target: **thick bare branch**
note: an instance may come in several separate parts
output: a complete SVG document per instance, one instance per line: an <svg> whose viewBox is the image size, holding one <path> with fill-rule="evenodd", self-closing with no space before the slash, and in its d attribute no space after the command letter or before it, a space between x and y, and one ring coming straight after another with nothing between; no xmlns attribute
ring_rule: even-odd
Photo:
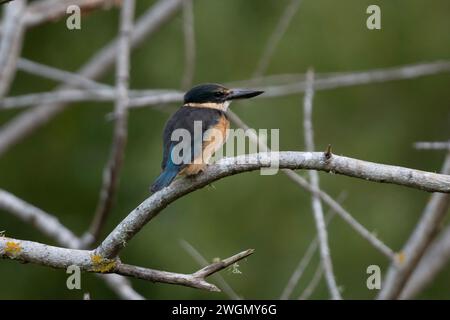
<svg viewBox="0 0 450 320"><path fill-rule="evenodd" d="M201 188L221 178L243 172L255 170L277 164L280 168L299 169L308 169L325 171L376 182L392 183L417 189L450 193L450 176L427 172L395 166L380 164L334 155L330 157L323 153L317 152L271 152L247 155L243 155L232 158L224 158L209 166L204 173L192 178L179 179L166 188L154 194L145 200L124 219L108 236L96 250L99 255L108 258L115 257L125 245L145 224L156 216L163 209L177 199L186 194ZM312 192L321 192L316 189Z"/></svg>
<svg viewBox="0 0 450 320"><path fill-rule="evenodd" d="M431 197L424 211L420 220L417 224L415 229L400 253L399 258L392 262L390 266L383 286L378 296L379 299L397 299L401 293L405 285L427 249L435 237L440 227L449 206L450 200L450 194L446 194L435 193ZM442 172L444 177L450 177L450 151L444 162Z"/></svg>
<svg viewBox="0 0 450 320"><path fill-rule="evenodd" d="M94 217L88 233L83 238L87 247L97 240L109 214L112 209L120 178L120 173L123 163L124 155L127 142L128 120L128 106L129 100L128 91L129 85L130 53L130 38L133 27L133 21L135 6L135 0L124 0L121 13L121 17L119 41L117 48L116 77L116 85L115 122L113 141L111 148L110 157L103 172L103 180L99 199Z"/></svg>
<svg viewBox="0 0 450 320"><path fill-rule="evenodd" d="M93 251L85 250L70 249L46 245L35 242L4 237L0 237L0 258L37 264L54 268L60 268L65 269L74 264L84 271L96 273L113 273L145 280L155 282L174 284L213 291L220 291L216 286L207 282L205 278L219 271L252 254L252 249L246 250L231 257L212 264L191 274L182 274L156 270L133 266L121 263L118 259L111 260L103 258L97 255Z"/></svg>

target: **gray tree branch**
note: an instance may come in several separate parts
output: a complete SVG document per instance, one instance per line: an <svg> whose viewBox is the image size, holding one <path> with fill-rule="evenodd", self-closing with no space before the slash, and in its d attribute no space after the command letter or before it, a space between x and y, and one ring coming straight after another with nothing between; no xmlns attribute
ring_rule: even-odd
<svg viewBox="0 0 450 320"><path fill-rule="evenodd" d="M447 227L441 234L429 247L429 248L412 274L409 281L406 284L400 296L400 299L408 299L415 298L423 289L427 287L436 276L447 266L450 259L450 227Z"/></svg>
<svg viewBox="0 0 450 320"><path fill-rule="evenodd" d="M53 240L60 245L66 247L76 249L81 247L81 241L74 233L62 224L59 221L55 216L48 213L18 198L12 194L4 190L0 189L0 209L10 213L26 223L30 224L39 231ZM98 277L102 279L121 299L141 300L145 298L135 291L128 280L121 276L112 274L108 275L98 274Z"/></svg>
<svg viewBox="0 0 450 320"><path fill-rule="evenodd" d="M65 269L72 265L78 266L83 271L95 273L112 273L136 278L154 282L166 283L179 285L212 291L220 291L215 285L211 284L205 280L207 277L245 258L253 253L252 249L241 252L231 257L209 265L191 274L182 274L156 270L124 264L118 259L105 259L97 255L92 251L86 250L70 249L46 245L36 242L21 240L5 237L0 237L0 258L8 259L16 261L32 263L54 268Z"/></svg>
<svg viewBox="0 0 450 320"><path fill-rule="evenodd" d="M337 285L334 273L328 241L328 234L324 217L323 209L320 197L316 194L312 192L312 207L318 235L320 254L325 276L332 300L341 300L342 298ZM314 72L310 69L307 74L307 85L303 102L303 112L304 120L303 122L306 150L311 152L315 150L314 141L314 136L312 120L313 101L314 93L313 85L314 83ZM309 171L310 182L311 186L316 189L319 189L319 179L318 172L313 170Z"/></svg>
<svg viewBox="0 0 450 320"><path fill-rule="evenodd" d="M0 57L0 100L6 94L15 75L17 59L20 54L25 27L24 26L24 17L26 6L26 0L17 0L5 6L3 13L3 18L1 26Z"/></svg>
<svg viewBox="0 0 450 320"><path fill-rule="evenodd" d="M177 180L168 187L154 194L145 200L126 217L106 238L96 250L97 254L106 258L114 258L126 244L130 240L143 228L146 223L158 215L160 211L177 199L208 184L221 178L243 172L255 170L273 165L275 160L280 168L319 170L336 174L340 174L375 182L391 183L427 191L450 193L450 176L401 167L374 163L335 155L327 155L321 152L270 152L238 156L233 158L224 158L211 165L201 174L192 178L185 178ZM316 188L315 192L320 192Z"/></svg>
<svg viewBox="0 0 450 320"><path fill-rule="evenodd" d="M450 195L448 192L444 194L436 193L432 195L424 211L420 220L417 224L415 229L400 253L399 258L393 261L390 266L383 285L378 297L380 299L394 299L398 298L417 265L436 235L444 218L450 203ZM444 162L442 171L444 177L450 177L450 151Z"/></svg>
<svg viewBox="0 0 450 320"><path fill-rule="evenodd" d="M53 103L49 104L43 104L22 113L0 128L0 156L15 144L37 129L45 124L58 114L64 110L67 105L60 103ZM135 27L131 36L131 47L133 48L139 45L146 38L152 35L175 14L182 4L183 0L159 0L146 12L137 20ZM81 76L93 79L98 78L115 62L117 43L118 39L115 39L95 54L78 72ZM63 86L56 89L72 89L68 86Z"/></svg>
<svg viewBox="0 0 450 320"><path fill-rule="evenodd" d="M135 0L124 0L121 12L120 32L117 49L116 76L116 93L115 114L114 118L115 122L113 141L108 162L103 172L103 180L99 198L94 218L88 232L83 238L84 244L88 247L97 240L110 212L111 212L119 184L120 178L120 174L123 163L128 133L128 105L129 101L128 90L129 86L130 52L130 39L133 28L133 21L135 6Z"/></svg>

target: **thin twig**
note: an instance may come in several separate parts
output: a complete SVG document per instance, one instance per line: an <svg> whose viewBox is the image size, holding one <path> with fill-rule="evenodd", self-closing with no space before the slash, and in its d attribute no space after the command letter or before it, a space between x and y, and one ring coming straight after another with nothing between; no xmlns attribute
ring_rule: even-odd
<svg viewBox="0 0 450 320"><path fill-rule="evenodd" d="M253 79L261 76L265 73L267 69L271 59L279 43L286 32L293 18L297 12L301 2L301 0L291 0L289 4L285 8L279 20L266 45L262 55L259 61L256 69L253 75Z"/></svg>
<svg viewBox="0 0 450 320"><path fill-rule="evenodd" d="M129 86L130 52L130 38L133 28L133 21L135 6L135 0L124 0L121 13L120 32L119 40L117 48L116 89L115 120L114 135L110 153L110 157L103 172L103 180L99 199L92 223L87 234L82 238L86 240L85 246L89 246L97 240L112 208L117 191L120 179L120 174L123 163L125 150L127 142L128 120L128 105L129 101L128 90Z"/></svg>
<svg viewBox="0 0 450 320"><path fill-rule="evenodd" d="M450 203L450 194L446 194L434 193L431 197L424 211L420 220L416 225L416 227L402 250L398 255L398 259L392 262L390 266L383 285L377 299L395 299L399 297L405 285L432 241L435 237L439 229L444 218ZM441 173L450 178L450 152L448 152Z"/></svg>
<svg viewBox="0 0 450 320"><path fill-rule="evenodd" d="M208 262L191 244L184 240L181 240L181 245L185 250L201 267L205 267L209 264ZM226 281L220 273L213 275L220 284L219 286L228 297L233 300L240 300L242 299L233 289Z"/></svg>
<svg viewBox="0 0 450 320"><path fill-rule="evenodd" d="M112 89L109 85L102 84L98 82L89 79L78 74L62 70L32 61L24 58L19 58L17 64L17 69L34 75L50 79L64 83L74 87L78 87L84 89ZM33 103L36 104L36 101Z"/></svg>
<svg viewBox="0 0 450 320"><path fill-rule="evenodd" d="M328 235L325 222L322 204L319 197L315 194L312 194L312 207L316 224L319 242L320 253L321 259L325 274L329 291L332 299L337 300L342 300L335 278L328 242ZM314 90L313 91L314 74L312 70L309 70L307 74L307 81L308 85L306 89L303 103L304 117L304 130L306 150L311 152L315 150L314 143L314 138L312 122L312 114ZM311 186L314 188L319 189L319 179L317 171L310 170L309 174Z"/></svg>
<svg viewBox="0 0 450 320"><path fill-rule="evenodd" d="M414 148L421 150L450 150L450 141L443 141L441 142L418 142L414 143Z"/></svg>
<svg viewBox="0 0 450 320"><path fill-rule="evenodd" d="M312 258L318 247L318 239L316 235L309 245L303 256L299 262L296 268L289 279L279 299L284 300L289 299L296 286L297 286L301 278L312 259ZM326 227L331 221L335 215L334 211L330 209L326 216ZM337 198L339 204L343 199L343 193Z"/></svg>
<svg viewBox="0 0 450 320"><path fill-rule="evenodd" d="M186 0L183 4L183 25L184 47L185 60L184 61L184 71L181 83L181 88L185 90L192 86L193 81L195 68L196 56L195 36L194 23L193 0Z"/></svg>
<svg viewBox="0 0 450 320"><path fill-rule="evenodd" d="M301 300L307 300L312 294L316 288L318 284L319 284L324 272L324 269L321 261L320 261L317 267L311 280L307 286L301 294L298 299Z"/></svg>
<svg viewBox="0 0 450 320"><path fill-rule="evenodd" d="M391 183L423 190L450 193L450 176L383 164L378 164L336 155L326 158L323 152L267 152L220 159L214 164L208 166L203 173L191 178L184 178L176 180L169 186L154 194L145 200L126 217L106 238L96 250L98 254L106 258L114 258L126 244L130 240L152 219L158 215L166 206L184 195L206 186L219 179L240 173L270 167L276 164L280 168L319 170L336 174L341 174L369 181ZM319 189L315 188L311 192L320 193ZM339 209L333 208L337 213Z"/></svg>

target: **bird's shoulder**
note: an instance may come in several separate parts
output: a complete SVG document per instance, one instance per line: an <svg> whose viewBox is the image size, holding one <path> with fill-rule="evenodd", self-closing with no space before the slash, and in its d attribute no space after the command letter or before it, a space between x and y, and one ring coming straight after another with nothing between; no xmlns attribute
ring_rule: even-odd
<svg viewBox="0 0 450 320"><path fill-rule="evenodd" d="M192 107L183 106L174 113L169 119L164 130L168 133L180 128L186 129L189 131L193 130L195 121L201 121L203 130L206 130L215 124L221 119L225 117L226 118L225 112L215 109L204 108Z"/></svg>

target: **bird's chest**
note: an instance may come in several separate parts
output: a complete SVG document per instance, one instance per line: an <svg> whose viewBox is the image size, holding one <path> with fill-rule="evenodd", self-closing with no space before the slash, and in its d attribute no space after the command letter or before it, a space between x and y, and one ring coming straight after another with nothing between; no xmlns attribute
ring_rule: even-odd
<svg viewBox="0 0 450 320"><path fill-rule="evenodd" d="M193 175L197 174L204 169L216 151L220 149L226 141L228 137L229 133L229 127L230 125L228 119L223 115L218 119L204 132L202 144L202 151L198 154L194 155L193 162L187 165L181 172L181 174L186 175Z"/></svg>
<svg viewBox="0 0 450 320"><path fill-rule="evenodd" d="M215 124L212 125L205 133L203 139L203 158L210 159L215 152L221 148L228 138L230 124L228 119L223 115L221 115Z"/></svg>

